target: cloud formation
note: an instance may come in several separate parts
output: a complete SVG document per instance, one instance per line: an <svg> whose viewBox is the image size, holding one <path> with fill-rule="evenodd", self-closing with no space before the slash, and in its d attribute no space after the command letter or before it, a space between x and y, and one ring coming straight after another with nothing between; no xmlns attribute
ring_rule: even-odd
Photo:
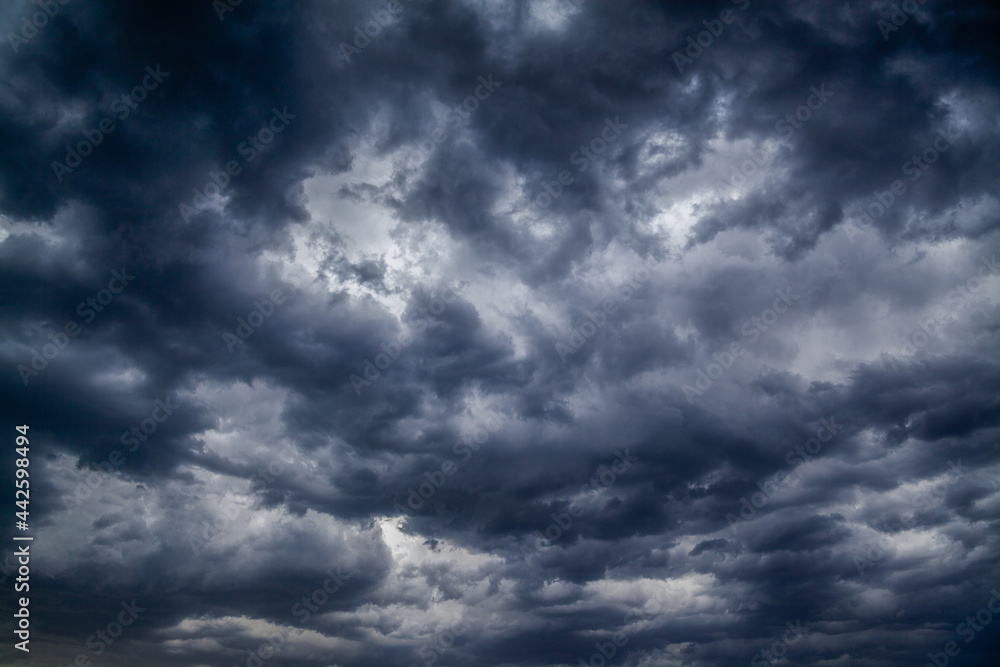
<svg viewBox="0 0 1000 667"><path fill-rule="evenodd" d="M995 664L1000 576L1000 312L998 11L986 2L595 1L128 2L9 2L0 11L7 43L0 57L0 391L9 442L20 424L31 425L31 654L3 646L5 665L144 664L159 666L448 665L850 665ZM0 574L13 590L16 545L3 547ZM16 463L5 457L0 492L14 499Z"/></svg>

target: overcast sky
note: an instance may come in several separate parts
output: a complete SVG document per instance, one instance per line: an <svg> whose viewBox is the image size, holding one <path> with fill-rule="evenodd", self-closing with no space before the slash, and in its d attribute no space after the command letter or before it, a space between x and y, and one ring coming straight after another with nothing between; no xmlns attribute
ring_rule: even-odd
<svg viewBox="0 0 1000 667"><path fill-rule="evenodd" d="M544 666L995 666L1000 644L1000 201L1000 11L991 3L954 0L858 1L446 0L121 2L18 0L0 6L0 442L14 450L15 425L30 425L31 653L13 648L15 452L2 457L4 665L177 667Z"/></svg>

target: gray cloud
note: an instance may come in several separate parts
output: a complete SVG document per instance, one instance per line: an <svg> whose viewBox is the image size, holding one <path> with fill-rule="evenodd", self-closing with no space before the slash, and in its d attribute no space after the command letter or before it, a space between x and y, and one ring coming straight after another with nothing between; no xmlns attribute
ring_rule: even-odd
<svg viewBox="0 0 1000 667"><path fill-rule="evenodd" d="M983 2L907 3L720 1L698 4L569 0L135 4L14 2L0 11L9 39L0 61L0 377L6 434L30 424L32 653L2 648L5 662L179 665L580 665L876 664L922 665L940 654L969 665L993 665L996 623L976 617L1000 587L998 303L997 11ZM102 640L126 604L144 609L114 642ZM13 546L0 551L0 579L17 577ZM0 486L13 499L17 464L8 456Z"/></svg>

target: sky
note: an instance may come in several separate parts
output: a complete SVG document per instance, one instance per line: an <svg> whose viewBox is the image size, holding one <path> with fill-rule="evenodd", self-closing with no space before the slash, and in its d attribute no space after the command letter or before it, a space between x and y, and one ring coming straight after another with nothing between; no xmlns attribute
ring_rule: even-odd
<svg viewBox="0 0 1000 667"><path fill-rule="evenodd" d="M100 2L87 0L13 0L0 10L0 440L12 449L0 464L2 664L27 666L268 667L816 666L995 665L1000 648L1000 150L1000 11L993 3L956 0L854 1L453 0Z"/></svg>

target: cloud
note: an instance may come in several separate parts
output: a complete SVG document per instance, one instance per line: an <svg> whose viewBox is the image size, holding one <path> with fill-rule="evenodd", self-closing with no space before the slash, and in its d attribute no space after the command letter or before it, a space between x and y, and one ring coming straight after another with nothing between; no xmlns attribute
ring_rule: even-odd
<svg viewBox="0 0 1000 667"><path fill-rule="evenodd" d="M966 642L955 626L984 607L998 584L998 272L996 11L983 2L925 3L885 39L892 4L718 1L703 5L657 2L403 0L359 3L61 3L29 39L21 33L46 4L11 3L0 15L17 42L0 56L0 391L6 427L30 424L32 664L141 660L156 665L454 664L473 665L715 665L783 657L794 664L913 665L958 640L964 664L989 664L997 645L987 628ZM132 601L145 609L117 642L88 645ZM673 57L706 30L713 39L678 70ZM16 464L7 458L0 492L14 498ZM15 578L14 547L0 551L0 577ZM603 484L620 451L635 463ZM816 435L833 418L834 438Z"/></svg>

